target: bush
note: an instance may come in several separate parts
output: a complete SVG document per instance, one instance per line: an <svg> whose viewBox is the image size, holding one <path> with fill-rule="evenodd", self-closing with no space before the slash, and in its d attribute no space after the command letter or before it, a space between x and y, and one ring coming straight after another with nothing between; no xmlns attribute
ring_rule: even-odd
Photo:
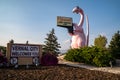
<svg viewBox="0 0 120 80"><path fill-rule="evenodd" d="M58 64L58 60L57 57L52 54L48 53L47 53L43 55L41 59L41 64L45 66L53 66Z"/></svg>
<svg viewBox="0 0 120 80"><path fill-rule="evenodd" d="M83 62L84 61L81 56L80 54L82 51L82 49L69 49L71 50L67 50L69 51L67 52L65 57L64 58L69 61L78 62Z"/></svg>
<svg viewBox="0 0 120 80"><path fill-rule="evenodd" d="M107 50L100 48L99 47L99 51L95 57L94 56L93 62L95 65L100 67L105 66L110 66L110 63L109 65L110 61L114 61L113 57L112 56Z"/></svg>
<svg viewBox="0 0 120 80"><path fill-rule="evenodd" d="M0 67L3 67L8 65L8 59L0 53Z"/></svg>
<svg viewBox="0 0 120 80"><path fill-rule="evenodd" d="M110 66L109 63L110 61L115 62L114 58L112 56L108 51L108 50L94 46L90 47L86 47L78 49L72 49L68 50L68 52L66 54L65 59L70 61L77 62L82 62L87 64L91 64L97 66L101 66L99 67L104 66Z"/></svg>

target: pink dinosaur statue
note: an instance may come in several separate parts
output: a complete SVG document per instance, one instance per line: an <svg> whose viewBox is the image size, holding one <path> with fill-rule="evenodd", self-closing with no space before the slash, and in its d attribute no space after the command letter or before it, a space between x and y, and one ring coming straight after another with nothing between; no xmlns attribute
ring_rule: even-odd
<svg viewBox="0 0 120 80"><path fill-rule="evenodd" d="M76 48L85 47L83 46L88 46L89 36L89 26L88 19L86 16L87 28L87 36L85 36L83 28L82 28L84 20L84 13L82 9L77 6L77 8L76 6L73 10L73 14L74 13L80 14L81 18L78 24L74 23L73 24L73 32L72 33L68 33L72 36L71 43L71 47L72 49Z"/></svg>

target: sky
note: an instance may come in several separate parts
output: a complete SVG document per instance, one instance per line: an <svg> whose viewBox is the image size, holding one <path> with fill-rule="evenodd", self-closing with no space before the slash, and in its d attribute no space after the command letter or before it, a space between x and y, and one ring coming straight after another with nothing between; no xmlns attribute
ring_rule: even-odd
<svg viewBox="0 0 120 80"><path fill-rule="evenodd" d="M26 43L26 41L29 41L30 44L44 44L45 39L45 37L46 39L48 32L49 34L53 27L55 31L55 34L57 37L61 47L60 50L66 50L70 48L70 42L71 36L68 35L67 29L63 28L57 26L57 16L61 16L70 17L72 18L74 23L78 23L80 18L81 17L77 14L72 13L72 9L76 6L78 6L84 10L85 15L88 15L90 28L90 33L89 46L92 45L94 45L94 39L100 35L106 36L106 37L108 41L107 45L109 45L109 43L113 35L119 30L120 30L120 4L120 0L0 0L0 45L5 46L7 46L7 43L12 39L13 39L15 43ZM84 20L84 24L83 27L86 35L86 23Z"/></svg>

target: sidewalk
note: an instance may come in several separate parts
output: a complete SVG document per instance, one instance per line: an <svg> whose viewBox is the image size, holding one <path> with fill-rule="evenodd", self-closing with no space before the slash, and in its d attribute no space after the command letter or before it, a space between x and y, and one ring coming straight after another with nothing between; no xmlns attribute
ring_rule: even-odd
<svg viewBox="0 0 120 80"><path fill-rule="evenodd" d="M71 62L63 60L63 57L65 56L60 56L62 57L58 57L59 61L59 64L65 64L70 66L77 67L85 68L91 70L96 70L100 71L113 73L118 74L120 74L120 67L97 67L89 65L83 63L79 63Z"/></svg>

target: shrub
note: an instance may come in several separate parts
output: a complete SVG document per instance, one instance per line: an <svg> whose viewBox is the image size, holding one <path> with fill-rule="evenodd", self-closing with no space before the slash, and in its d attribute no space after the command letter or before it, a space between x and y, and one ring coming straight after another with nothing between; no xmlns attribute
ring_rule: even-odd
<svg viewBox="0 0 120 80"><path fill-rule="evenodd" d="M100 48L99 51L95 57L94 56L93 63L97 66L101 66L99 67L106 66L110 66L109 62L114 60L113 59L113 58L111 54L106 50Z"/></svg>
<svg viewBox="0 0 120 80"><path fill-rule="evenodd" d="M45 66L53 66L58 64L58 60L56 56L52 54L48 53L47 53L43 55L41 59L41 64Z"/></svg>
<svg viewBox="0 0 120 80"><path fill-rule="evenodd" d="M7 66L8 62L8 59L0 53L0 67Z"/></svg>
<svg viewBox="0 0 120 80"><path fill-rule="evenodd" d="M82 51L82 49L69 49L71 50L67 50L69 51L67 52L65 57L64 58L69 61L78 62L83 62L84 61L81 56L80 54Z"/></svg>
<svg viewBox="0 0 120 80"><path fill-rule="evenodd" d="M87 64L91 64L97 66L101 66L99 67L104 66L109 66L109 63L110 61L115 62L114 58L112 56L108 51L107 49L101 48L94 46L90 47L85 47L78 49L72 49L68 50L68 52L66 54L65 59L70 61L77 62L83 62Z"/></svg>

